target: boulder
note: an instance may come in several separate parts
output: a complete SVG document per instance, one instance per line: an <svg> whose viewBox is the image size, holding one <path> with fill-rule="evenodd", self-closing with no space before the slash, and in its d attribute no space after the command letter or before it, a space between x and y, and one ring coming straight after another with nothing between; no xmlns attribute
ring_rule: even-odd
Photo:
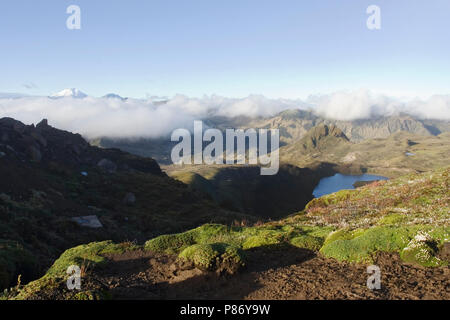
<svg viewBox="0 0 450 320"><path fill-rule="evenodd" d="M82 227L95 228L102 228L103 226L96 215L92 215L90 216L72 217L71 220L75 222Z"/></svg>

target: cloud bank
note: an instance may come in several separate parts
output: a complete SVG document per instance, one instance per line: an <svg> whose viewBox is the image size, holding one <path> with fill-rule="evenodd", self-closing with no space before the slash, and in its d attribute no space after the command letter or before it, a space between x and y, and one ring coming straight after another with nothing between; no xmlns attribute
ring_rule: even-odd
<svg viewBox="0 0 450 320"><path fill-rule="evenodd" d="M327 95L309 96L308 102L312 109L318 114L331 119L348 121L360 119L368 119L376 117L395 115L401 113L405 113L423 119L437 119L450 120L450 95L435 95L426 100L416 99L406 101L393 97L377 94L373 94L366 90L359 90L352 92L338 92Z"/></svg>
<svg viewBox="0 0 450 320"><path fill-rule="evenodd" d="M147 100L131 99L126 100L88 97L83 99L68 97L57 99L45 97L22 97L0 96L0 117L12 117L27 124L36 123L46 117L52 126L73 132L77 132L90 139L100 137L129 137L156 137L165 136L177 128L190 128L194 120L204 119L213 116L236 117L269 117L288 109L308 109L323 117L339 120L351 120L393 115L402 112L424 119L433 119L450 120L450 95L435 95L426 100L415 99L406 101L383 95L373 94L365 90L349 92L337 92L332 94L311 96L305 100L269 99L263 96L255 95L240 99L227 98L213 95L200 98L192 98L182 95L176 95L165 103L153 103L151 99Z"/></svg>

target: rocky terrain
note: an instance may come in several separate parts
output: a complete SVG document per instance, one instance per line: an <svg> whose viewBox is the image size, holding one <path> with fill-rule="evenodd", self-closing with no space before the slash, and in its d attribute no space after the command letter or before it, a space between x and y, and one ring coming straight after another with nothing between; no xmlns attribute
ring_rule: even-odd
<svg viewBox="0 0 450 320"><path fill-rule="evenodd" d="M250 216L221 208L202 194L190 190L182 183L168 177L154 160L135 156L116 149L102 149L90 146L81 136L53 128L44 120L34 127L9 118L2 118L0 124L0 288L5 288L16 283L18 275L22 275L22 283L34 279L42 274L64 250L79 244L108 239L119 241L143 241L155 235L170 232L178 232L208 222L230 223L235 220L253 220Z"/></svg>
<svg viewBox="0 0 450 320"><path fill-rule="evenodd" d="M306 209L288 218L260 225L231 227L218 224L207 224L183 233L163 235L149 240L142 246L131 243L96 242L69 249L53 264L44 277L25 286L18 285L3 296L12 299L235 299L449 299L450 287L449 275L450 199L449 189L450 167L418 175L414 174L388 181L376 182L354 190L345 190L313 200L307 205ZM69 291L65 285L67 265L80 264L83 270L83 286L81 291ZM378 291L367 288L367 265L377 265L381 272L381 287Z"/></svg>

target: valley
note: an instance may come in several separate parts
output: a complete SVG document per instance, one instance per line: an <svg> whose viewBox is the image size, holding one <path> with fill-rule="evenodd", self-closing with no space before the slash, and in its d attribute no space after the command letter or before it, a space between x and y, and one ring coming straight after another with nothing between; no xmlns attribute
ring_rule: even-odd
<svg viewBox="0 0 450 320"><path fill-rule="evenodd" d="M12 119L0 119L1 143L0 167L2 176L0 195L1 229L0 279L2 288L11 288L4 297L22 299L77 299L182 298L273 299L278 296L286 299L343 298L433 298L429 288L436 288L441 296L447 287L449 219L448 169L450 152L449 134L429 135L399 131L387 137L353 141L336 125L321 123L280 148L281 165L277 175L262 176L258 165L160 165L152 159L130 154L115 148L94 147L80 136L53 128L45 120L35 126L27 126ZM374 295L365 288L360 273L365 264L380 261L399 281ZM335 192L315 198L313 193L321 180L338 174L366 177L371 173L391 179L369 183L356 182L357 190L336 186ZM75 294L64 289L65 269L70 264L82 264L85 271L83 291ZM410 295L410 275L423 279L421 289ZM90 228L75 221L95 217L98 225ZM328 280L336 269L343 271L336 287ZM412 249L416 247L427 253L426 258ZM420 268L432 267L425 277ZM159 270L161 278L153 278L154 270ZM271 266L267 259L279 262ZM353 281L357 287L345 285ZM15 286L19 274L21 283ZM407 268L412 275L403 274Z"/></svg>
<svg viewBox="0 0 450 320"><path fill-rule="evenodd" d="M65 251L42 278L10 292L11 298L24 299L252 299L448 299L448 269L450 228L448 224L450 204L449 185L449 168L417 175L413 174L387 181L382 181L353 190L345 190L313 200L300 212L285 219L253 226L230 226L215 224L206 224L183 233L164 235L148 240L142 246L131 243L95 242ZM83 291L79 292L67 290L62 273L69 264L88 263L85 270ZM366 288L366 265L375 264L383 269L382 290L372 291Z"/></svg>
<svg viewBox="0 0 450 320"><path fill-rule="evenodd" d="M1 6L0 113L0 307L15 316L36 306L35 314L93 316L91 309L98 307L102 319L108 311L128 318L141 307L146 317L174 319L259 318L282 319L304 315L308 307L315 316L325 313L348 315L354 301L339 303L326 300L363 300L369 311L387 314L377 299L398 306L404 316L421 308L421 303L401 304L393 300L438 300L444 307L450 298L450 53L450 1L380 1L370 4L359 1L78 1L74 4L63 1L3 1ZM62 314L52 308L59 301L67 307Z"/></svg>

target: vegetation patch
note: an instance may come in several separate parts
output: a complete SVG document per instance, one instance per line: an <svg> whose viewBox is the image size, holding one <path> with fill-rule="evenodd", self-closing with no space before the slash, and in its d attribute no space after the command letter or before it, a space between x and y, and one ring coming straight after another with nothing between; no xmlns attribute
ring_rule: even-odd
<svg viewBox="0 0 450 320"><path fill-rule="evenodd" d="M282 220L250 226L228 226L220 224L206 224L194 229L181 233L164 235L148 240L143 249L176 255L193 263L200 269L222 271L233 273L245 265L244 251L259 247L282 248L287 244L319 252L325 256L342 261L372 263L377 252L397 252L404 261L428 267L448 266L447 255L439 253L450 238L450 220L449 168L426 173L410 175L380 183L374 183L352 191L343 191L311 201L305 210ZM17 297L22 298L32 297L37 292L58 291L66 274L67 267L71 265L99 268L107 262L108 255L141 248L132 244L114 244L111 240L79 246L64 252L48 271L44 277L21 288ZM101 289L94 289L70 298L87 299L99 297ZM10 248L0 252L0 266L5 251L10 257L14 251ZM14 270L10 266L2 270ZM9 257L7 261L14 261Z"/></svg>
<svg viewBox="0 0 450 320"><path fill-rule="evenodd" d="M306 236L301 236L295 237L289 242L293 245L300 248L303 248L315 251L319 251L322 246L324 242L323 238L305 235Z"/></svg>
<svg viewBox="0 0 450 320"><path fill-rule="evenodd" d="M342 261L344 260L354 262L373 262L372 256L378 251L393 252L402 253L401 257L425 266L434 266L438 265L435 261L436 255L436 251L427 250L428 256L422 260L417 255L417 247L413 245L410 241L419 234L417 232L427 232L431 241L438 244L444 241L449 235L450 228L446 227L436 228L429 226L419 226L401 227L381 226L370 228L364 231L356 231L357 237L352 237L356 234L348 231L338 233L332 240L328 239L320 251L325 256L334 258ZM421 242L419 251L424 248ZM405 250L406 247L412 247Z"/></svg>
<svg viewBox="0 0 450 320"><path fill-rule="evenodd" d="M66 274L67 268L72 265L76 265L80 267L90 268L94 268L102 267L107 261L106 255L119 254L129 251L135 250L139 247L129 242L118 244L116 244L111 241L105 241L101 242L95 242L75 247L65 251L55 262L47 272L48 276L62 277Z"/></svg>
<svg viewBox="0 0 450 320"><path fill-rule="evenodd" d="M419 232L408 244L401 252L400 255L403 260L407 262L418 264L428 267L436 267L446 265L449 263L440 259L438 255L438 247L439 243L428 234L423 232Z"/></svg>
<svg viewBox="0 0 450 320"><path fill-rule="evenodd" d="M242 250L234 246L223 243L215 243L211 244L196 244L186 248L180 253L179 257L193 262L199 269L207 271L217 270L224 271L228 273L234 273L241 268L245 266L245 258Z"/></svg>
<svg viewBox="0 0 450 320"><path fill-rule="evenodd" d="M175 234L163 235L150 240L145 243L145 249L157 252L170 253L178 253L187 247L197 243L207 243L224 235L228 234L228 229L226 226L218 224L206 224L195 229L186 232Z"/></svg>
<svg viewBox="0 0 450 320"><path fill-rule="evenodd" d="M95 242L75 247L65 251L54 263L44 276L37 280L31 282L21 288L13 288L14 293L14 299L33 299L39 293L59 294L65 299L84 300L88 298L96 299L101 297L106 298L108 294L100 290L96 290L77 292L71 292L66 289L66 281L68 277L67 270L69 266L75 265L81 268L82 275L90 269L96 269L104 267L108 263L107 255L122 254L128 251L140 249L140 247L128 242L116 244L111 241L104 241L102 242ZM51 298L62 298L60 296Z"/></svg>
<svg viewBox="0 0 450 320"><path fill-rule="evenodd" d="M404 215L396 213L395 213L384 216L378 222L379 225L396 225L401 223L406 220L406 217Z"/></svg>

